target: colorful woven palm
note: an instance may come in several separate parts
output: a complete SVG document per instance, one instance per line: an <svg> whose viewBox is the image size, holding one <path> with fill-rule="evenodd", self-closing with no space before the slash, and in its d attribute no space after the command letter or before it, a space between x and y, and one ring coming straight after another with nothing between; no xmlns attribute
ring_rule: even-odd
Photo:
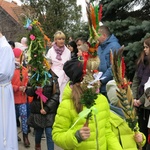
<svg viewBox="0 0 150 150"><path fill-rule="evenodd" d="M125 66L124 59L122 55L123 51L123 46L118 52L114 52L114 56L111 51L111 60L113 76L119 90L115 91L117 92L118 99L119 97L118 105L123 111L127 122L129 126L133 131L137 131L138 129L136 125L137 125L137 118L138 120L136 113L135 107L133 105L133 97L132 92L130 87L130 83L125 77Z"/></svg>

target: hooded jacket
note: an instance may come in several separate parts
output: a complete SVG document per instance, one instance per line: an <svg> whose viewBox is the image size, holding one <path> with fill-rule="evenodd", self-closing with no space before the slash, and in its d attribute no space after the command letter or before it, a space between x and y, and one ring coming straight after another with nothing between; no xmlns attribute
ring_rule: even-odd
<svg viewBox="0 0 150 150"><path fill-rule="evenodd" d="M98 110L98 114L92 116L91 120L89 120L90 136L88 139L79 143L78 142L75 136L76 131L81 129L84 124L86 120L85 118L79 119L79 116L75 109L73 105L73 101L71 98L71 91L72 91L69 85L68 83L64 90L63 97L62 101L59 106L53 127L52 134L53 140L57 145L65 150L117 150L122 150L122 149L117 139L111 129L110 123L109 121L110 113L109 106L107 100L102 94L98 95L97 99L95 101L96 104L93 106ZM83 110L87 109L84 106Z"/></svg>
<svg viewBox="0 0 150 150"><path fill-rule="evenodd" d="M106 84L108 81L113 79L113 77L111 69L110 55L110 51L112 51L113 54L115 50L116 51L119 51L117 50L121 47L119 43L118 44L118 39L112 34L108 39L101 44L100 45L98 48L98 55L99 57L101 62L99 66L99 71L103 72L103 74L101 78L101 83L102 83L100 91L105 93L106 91Z"/></svg>
<svg viewBox="0 0 150 150"><path fill-rule="evenodd" d="M137 145L134 139L134 134L135 134L129 127L126 121L124 120L126 119L121 118L118 114L113 111L111 111L110 116L111 116L110 119L111 126L113 131L117 137L120 142L121 146L122 146L123 150L138 150ZM146 141L146 139L144 135L143 136L144 140L143 140L142 145L143 147Z"/></svg>

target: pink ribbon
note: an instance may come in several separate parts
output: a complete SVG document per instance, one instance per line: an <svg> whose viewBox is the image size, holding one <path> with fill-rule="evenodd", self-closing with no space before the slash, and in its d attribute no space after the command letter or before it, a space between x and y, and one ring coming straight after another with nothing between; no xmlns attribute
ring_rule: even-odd
<svg viewBox="0 0 150 150"><path fill-rule="evenodd" d="M41 88L36 88L38 89L34 92L38 95L38 99L40 97L43 102L46 103L46 101L49 99L45 96L44 96L42 92L44 90Z"/></svg>

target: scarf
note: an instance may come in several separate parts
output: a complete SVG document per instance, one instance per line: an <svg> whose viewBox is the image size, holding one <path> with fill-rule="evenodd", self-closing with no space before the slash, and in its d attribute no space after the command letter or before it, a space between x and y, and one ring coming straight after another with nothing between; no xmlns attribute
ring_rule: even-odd
<svg viewBox="0 0 150 150"><path fill-rule="evenodd" d="M61 60L62 60L61 56L65 49L65 46L61 47L59 47L55 44L54 43L53 47L56 53L57 54L56 59Z"/></svg>

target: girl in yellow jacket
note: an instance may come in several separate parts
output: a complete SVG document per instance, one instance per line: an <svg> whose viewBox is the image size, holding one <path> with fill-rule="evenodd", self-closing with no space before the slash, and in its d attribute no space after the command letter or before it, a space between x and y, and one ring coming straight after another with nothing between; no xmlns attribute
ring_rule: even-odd
<svg viewBox="0 0 150 150"><path fill-rule="evenodd" d="M110 112L109 105L107 101L106 97L101 94L96 93L99 88L99 81L95 81L93 75L93 70L98 68L99 62L99 58L88 58L86 65L77 59L73 59L65 63L63 68L65 72L71 81L67 85L64 90L63 97L62 101L59 106L53 127L52 136L54 141L57 145L65 150L122 150L122 149L114 133L112 132L109 119L110 119ZM94 105L91 107L87 108L87 106L83 105L81 101L82 96L88 94L84 92L91 88L96 94ZM89 112L92 112L87 124L85 114L89 115ZM91 98L90 100L87 95L86 100L86 104L90 104Z"/></svg>

